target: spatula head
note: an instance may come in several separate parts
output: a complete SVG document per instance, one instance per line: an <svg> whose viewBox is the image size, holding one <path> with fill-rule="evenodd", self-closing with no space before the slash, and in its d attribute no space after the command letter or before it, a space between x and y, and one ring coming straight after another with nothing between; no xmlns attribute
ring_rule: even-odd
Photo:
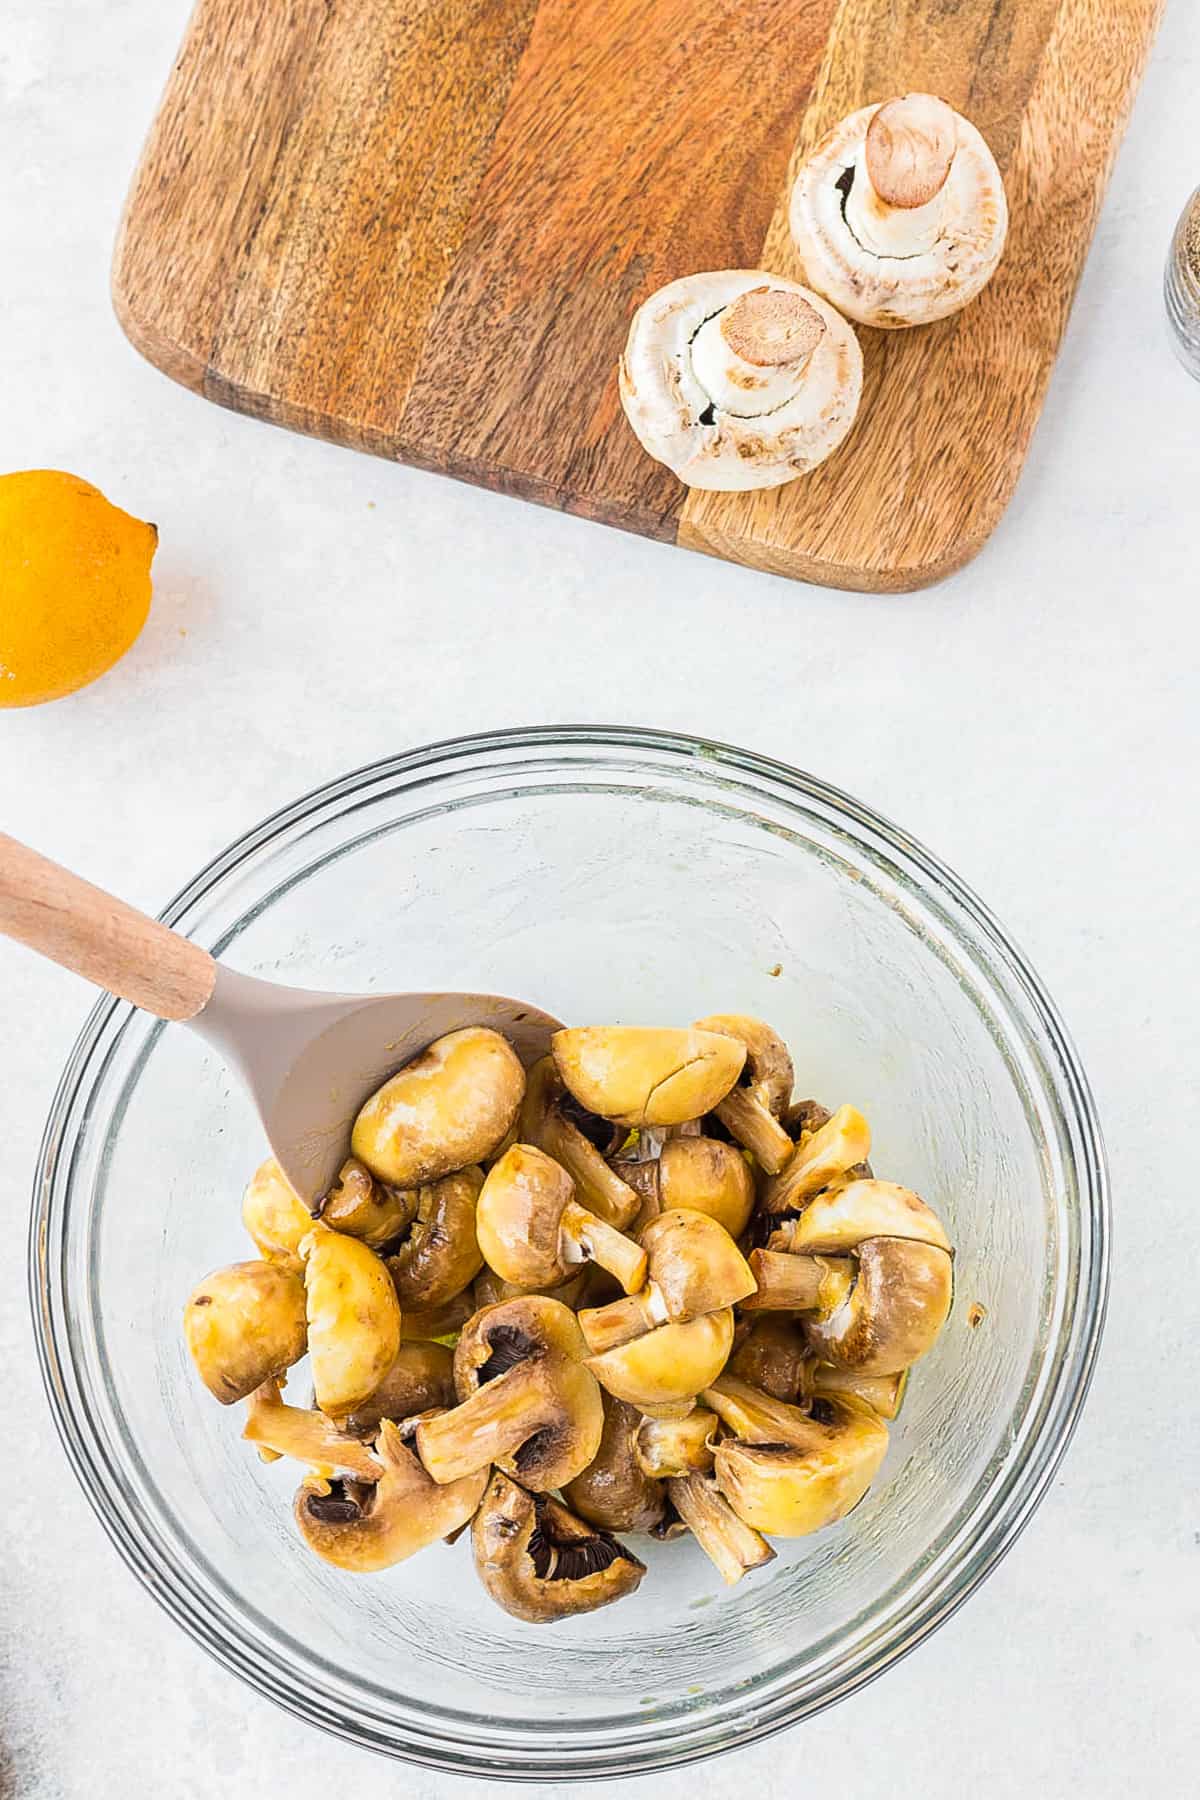
<svg viewBox="0 0 1200 1800"><path fill-rule="evenodd" d="M562 1027L559 1020L528 1003L500 996L459 993L412 993L378 996L320 994L281 986L245 976L219 965L212 999L191 1023L239 1072L259 1107L271 1150L300 1198L312 1206L326 1194L350 1150L351 1127L363 1103L388 1077L441 1035L468 1026L485 1026L504 1034L526 1066L548 1052L551 1034Z"/></svg>

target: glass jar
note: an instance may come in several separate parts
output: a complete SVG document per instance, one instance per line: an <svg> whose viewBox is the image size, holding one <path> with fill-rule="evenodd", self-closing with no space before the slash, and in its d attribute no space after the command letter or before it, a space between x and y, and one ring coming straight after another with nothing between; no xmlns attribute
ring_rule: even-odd
<svg viewBox="0 0 1200 1800"><path fill-rule="evenodd" d="M1173 237L1165 271L1164 288L1166 308L1174 346L1180 359L1193 377L1200 379L1200 188L1196 188L1181 216Z"/></svg>

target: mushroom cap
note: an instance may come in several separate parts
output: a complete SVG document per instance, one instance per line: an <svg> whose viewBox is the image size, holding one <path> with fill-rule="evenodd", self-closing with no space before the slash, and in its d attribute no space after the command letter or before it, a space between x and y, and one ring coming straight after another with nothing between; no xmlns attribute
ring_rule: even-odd
<svg viewBox="0 0 1200 1800"><path fill-rule="evenodd" d="M765 1313L755 1316L748 1332L734 1350L728 1365L730 1373L786 1403L795 1403L805 1392L808 1386L812 1359L801 1326L795 1317L785 1313Z"/></svg>
<svg viewBox="0 0 1200 1800"><path fill-rule="evenodd" d="M264 1260L288 1264L298 1273L301 1267L299 1243L312 1227L313 1215L291 1187L275 1158L271 1156L259 1166L244 1192L242 1204L243 1224Z"/></svg>
<svg viewBox="0 0 1200 1800"><path fill-rule="evenodd" d="M375 1390L344 1421L345 1430L360 1437L374 1437L382 1420L388 1419L398 1423L419 1413L453 1407L456 1397L453 1374L453 1351L446 1345L427 1340L408 1340L402 1342L392 1364Z"/></svg>
<svg viewBox="0 0 1200 1800"><path fill-rule="evenodd" d="M268 1380L277 1379L306 1353L305 1287L299 1275L287 1265L248 1260L213 1272L196 1286L184 1308L184 1338L200 1377L216 1399L227 1405L245 1398Z"/></svg>
<svg viewBox="0 0 1200 1800"><path fill-rule="evenodd" d="M603 1395L604 1426L599 1447L591 1463L564 1490L564 1499L584 1520L607 1531L651 1532L663 1522L666 1510L666 1494L662 1484L642 1471L636 1452L636 1438L644 1418L637 1409L607 1393Z"/></svg>
<svg viewBox="0 0 1200 1800"><path fill-rule="evenodd" d="M395 1360L401 1341L401 1310L385 1263L365 1243L316 1223L300 1247L304 1265L309 1355L316 1402L322 1412L340 1419L365 1402L378 1387Z"/></svg>
<svg viewBox="0 0 1200 1800"><path fill-rule="evenodd" d="M565 1086L585 1108L603 1118L631 1127L677 1125L699 1117L713 1108L735 1082L746 1057L743 1045L720 1034L681 1029L645 1027L586 1027L559 1031L551 1041L555 1062Z"/></svg>
<svg viewBox="0 0 1200 1800"><path fill-rule="evenodd" d="M505 1038L487 1027L469 1027L442 1036L385 1082L360 1110L352 1131L352 1152L381 1181L404 1189L418 1186L484 1160L504 1138L516 1118L525 1087L524 1071L516 1054Z"/></svg>
<svg viewBox="0 0 1200 1800"><path fill-rule="evenodd" d="M846 1397L815 1400L805 1443L746 1443L730 1437L719 1442L715 1455L716 1483L736 1513L751 1527L769 1535L788 1537L804 1536L844 1517L866 1494L887 1452L888 1430L869 1406Z"/></svg>
<svg viewBox="0 0 1200 1800"><path fill-rule="evenodd" d="M798 284L759 270L736 270L689 275L668 284L649 297L634 315L620 367L620 395L627 417L643 448L692 487L731 491L777 486L813 469L838 447L853 423L861 395L863 361L853 330L825 299ZM791 396L778 403L778 384L765 367L756 375L735 330L723 387L747 391L745 408L725 409L703 383L697 370L694 343L706 322L727 312L750 293L764 294L764 305L780 294L802 300L823 328L816 339L798 335L790 348L800 351ZM767 391L756 415L753 395L756 385Z"/></svg>
<svg viewBox="0 0 1200 1800"><path fill-rule="evenodd" d="M735 1239L745 1230L754 1207L754 1181L749 1164L736 1146L705 1136L672 1138L663 1144L658 1161L656 1196L664 1210L683 1208L710 1215ZM654 1163L639 1166L654 1170Z"/></svg>
<svg viewBox="0 0 1200 1800"><path fill-rule="evenodd" d="M625 1344L588 1358L587 1365L605 1389L615 1396L643 1409L690 1400L716 1378L730 1353L733 1337L733 1316L731 1308L705 1314L688 1322L664 1324Z"/></svg>
<svg viewBox="0 0 1200 1800"><path fill-rule="evenodd" d="M331 1228L361 1239L373 1248L380 1248L398 1236L415 1216L418 1202L418 1190L393 1188L377 1182L365 1165L352 1156L342 1166L336 1183L320 1207L320 1221Z"/></svg>
<svg viewBox="0 0 1200 1800"><path fill-rule="evenodd" d="M859 1244L857 1278L848 1295L833 1312L805 1315L804 1328L813 1352L822 1360L868 1375L891 1376L909 1367L931 1348L948 1316L953 1298L953 1263L948 1251L927 1242L878 1236Z"/></svg>
<svg viewBox="0 0 1200 1800"><path fill-rule="evenodd" d="M753 1273L728 1232L717 1220L700 1211L674 1207L653 1218L642 1231L641 1242L648 1255L650 1280L657 1286L668 1320L683 1321L731 1306L756 1291Z"/></svg>
<svg viewBox="0 0 1200 1800"><path fill-rule="evenodd" d="M563 1212L575 1195L574 1181L555 1159L534 1146L517 1143L489 1171L479 1196L475 1226L482 1257L501 1279L529 1288L555 1286L566 1279L570 1270L563 1253L561 1225Z"/></svg>
<svg viewBox="0 0 1200 1800"><path fill-rule="evenodd" d="M402 1245L385 1257L402 1308L409 1306L431 1308L445 1304L468 1287L483 1266L484 1258L477 1240L476 1219L477 1203L485 1180L480 1167L473 1165L417 1189L415 1216L407 1227Z"/></svg>
<svg viewBox="0 0 1200 1800"><path fill-rule="evenodd" d="M475 1513L487 1485L486 1468L446 1485L435 1484L392 1421L383 1421L376 1448L380 1471L378 1483L334 1482L313 1475L303 1480L295 1498L294 1517L304 1541L324 1560L348 1572L362 1573L382 1571L463 1527Z"/></svg>
<svg viewBox="0 0 1200 1800"><path fill-rule="evenodd" d="M954 113L956 142L945 180L928 203L939 207L937 236L929 247L914 255L877 255L862 246L845 216L848 184L867 180L867 135L880 108L877 103L855 111L833 128L801 166L790 200L790 231L807 280L850 318L867 325L891 329L928 323L959 310L978 294L994 272L1004 248L1008 219L1004 185L998 166L981 134L968 120ZM938 105L931 96L908 96Z"/></svg>
<svg viewBox="0 0 1200 1800"><path fill-rule="evenodd" d="M905 1238L936 1246L949 1253L952 1247L940 1220L918 1195L898 1184L865 1178L817 1195L794 1223L790 1233L790 1249L797 1253L833 1255L854 1249L868 1239L876 1237Z"/></svg>
<svg viewBox="0 0 1200 1800"><path fill-rule="evenodd" d="M497 1470L474 1518L471 1532L477 1572L488 1593L504 1610L530 1623L548 1623L605 1606L636 1590L646 1567L615 1539L578 1518L564 1505L546 1496L532 1494Z"/></svg>
<svg viewBox="0 0 1200 1800"><path fill-rule="evenodd" d="M791 1101L794 1079L792 1058L783 1039L765 1022L746 1015L712 1015L695 1022L695 1028L730 1035L744 1044L747 1052L740 1083L778 1119Z"/></svg>

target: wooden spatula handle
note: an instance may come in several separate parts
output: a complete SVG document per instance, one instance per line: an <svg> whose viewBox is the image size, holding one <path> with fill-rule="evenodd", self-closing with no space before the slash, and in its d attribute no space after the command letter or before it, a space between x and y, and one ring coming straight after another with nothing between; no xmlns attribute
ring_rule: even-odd
<svg viewBox="0 0 1200 1800"><path fill-rule="evenodd" d="M0 931L105 989L166 1020L187 1020L203 1009L213 990L216 966L211 956L197 945L0 832Z"/></svg>

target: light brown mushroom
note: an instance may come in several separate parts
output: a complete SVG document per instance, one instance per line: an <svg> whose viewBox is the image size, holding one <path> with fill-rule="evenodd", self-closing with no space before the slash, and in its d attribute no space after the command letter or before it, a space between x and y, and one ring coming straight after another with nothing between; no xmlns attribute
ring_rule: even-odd
<svg viewBox="0 0 1200 1800"><path fill-rule="evenodd" d="M724 1227L706 1214L685 1209L672 1209L651 1220L642 1232L642 1246L648 1261L648 1283L639 1291L603 1307L583 1309L578 1318L591 1353L601 1353L668 1322L682 1322L729 1307L754 1292L754 1278L745 1259Z"/></svg>
<svg viewBox="0 0 1200 1800"><path fill-rule="evenodd" d="M738 1083L714 1110L716 1116L735 1139L752 1152L760 1166L770 1174L778 1173L789 1159L795 1146L780 1121L791 1099L794 1076L792 1060L784 1042L773 1029L762 1021L744 1015L714 1015L696 1022L696 1028L729 1034L745 1045L747 1058Z"/></svg>
<svg viewBox="0 0 1200 1800"><path fill-rule="evenodd" d="M294 1515L303 1540L320 1558L349 1573L368 1573L386 1569L461 1529L475 1514L487 1485L487 1469L467 1474L451 1484L439 1485L432 1480L397 1426L387 1419L381 1425L376 1450L377 1478L373 1484L311 1475L302 1482L295 1499Z"/></svg>
<svg viewBox="0 0 1200 1800"><path fill-rule="evenodd" d="M833 128L801 166L790 198L790 229L807 281L851 319L875 327L896 328L928 323L961 309L979 293L993 274L1004 249L1008 218L1003 179L986 142L972 124L935 95L912 93L855 111Z"/></svg>
<svg viewBox="0 0 1200 1800"><path fill-rule="evenodd" d="M749 1328L736 1344L727 1366L728 1372L780 1400L793 1403L807 1396L811 1384L813 1360L799 1322L790 1312L763 1313L746 1322Z"/></svg>
<svg viewBox="0 0 1200 1800"><path fill-rule="evenodd" d="M282 1377L306 1352L305 1288L298 1274L284 1264L247 1260L210 1273L191 1293L184 1309L184 1338L201 1379L212 1394L225 1406L245 1398L264 1382Z"/></svg>
<svg viewBox="0 0 1200 1800"><path fill-rule="evenodd" d="M415 1193L416 1211L399 1238L386 1245L385 1260L402 1309L410 1306L431 1309L445 1304L467 1288L483 1266L483 1255L477 1240L477 1205L484 1181L483 1171L475 1165L421 1186Z"/></svg>
<svg viewBox="0 0 1200 1800"><path fill-rule="evenodd" d="M321 1411L334 1418L344 1417L366 1401L378 1387L395 1360L401 1341L401 1314L392 1281L382 1260L365 1243L317 1223L301 1243L308 1328L308 1348L316 1402Z"/></svg>
<svg viewBox="0 0 1200 1800"><path fill-rule="evenodd" d="M769 1248L751 1250L749 1264L757 1289L742 1305L745 1313L764 1312L833 1311L849 1293L855 1281L855 1267L850 1258L794 1254Z"/></svg>
<svg viewBox="0 0 1200 1800"><path fill-rule="evenodd" d="M739 1517L719 1490L713 1475L695 1470L686 1476L668 1481L668 1495L672 1505L717 1569L726 1585L735 1585L748 1572L769 1563L776 1554L761 1534Z"/></svg>
<svg viewBox="0 0 1200 1800"><path fill-rule="evenodd" d="M277 1383L270 1380L247 1397L247 1415L242 1437L268 1454L266 1460L287 1457L306 1463L317 1473L329 1477L339 1474L371 1483L379 1478L379 1464L360 1438L340 1429L319 1410L294 1407L283 1402Z"/></svg>
<svg viewBox="0 0 1200 1800"><path fill-rule="evenodd" d="M402 1312L401 1327L401 1341L443 1341L456 1339L463 1327L478 1309L471 1290L464 1291L439 1307L406 1309Z"/></svg>
<svg viewBox="0 0 1200 1800"><path fill-rule="evenodd" d="M566 1087L588 1111L630 1127L671 1126L710 1112L732 1087L745 1060L745 1049L738 1041L719 1034L675 1029L613 1026L562 1030L553 1035L552 1049L558 1072Z"/></svg>
<svg viewBox="0 0 1200 1800"><path fill-rule="evenodd" d="M582 1263L574 1267L564 1282L533 1288L505 1281L485 1265L475 1279L472 1289L475 1310L530 1293L543 1293L574 1310L581 1304L588 1289L591 1275L596 1265Z"/></svg>
<svg viewBox="0 0 1200 1800"><path fill-rule="evenodd" d="M643 1283L648 1262L642 1248L577 1203L572 1177L551 1157L533 1146L517 1144L489 1172L480 1195L476 1223L480 1247L489 1266L503 1278L531 1289L560 1284L579 1261L593 1261L614 1274L628 1293Z"/></svg>
<svg viewBox="0 0 1200 1800"><path fill-rule="evenodd" d="M346 1417L343 1429L361 1438L373 1437L384 1418L399 1423L420 1413L453 1407L456 1400L453 1376L453 1354L448 1346L427 1340L409 1340L401 1343L393 1362L374 1392Z"/></svg>
<svg viewBox="0 0 1200 1800"><path fill-rule="evenodd" d="M547 1056L531 1067L518 1122L518 1141L539 1147L566 1169L576 1184L580 1201L602 1220L620 1231L628 1230L639 1211L639 1197L621 1180L619 1170L606 1160L618 1152L629 1134L628 1130L587 1111L564 1087L552 1056Z"/></svg>
<svg viewBox="0 0 1200 1800"><path fill-rule="evenodd" d="M817 1130L807 1137L802 1137L782 1171L767 1182L762 1199L763 1211L772 1214L798 1209L810 1198L869 1155L871 1138L869 1125L861 1113L852 1106L843 1105Z"/></svg>
<svg viewBox="0 0 1200 1800"><path fill-rule="evenodd" d="M275 1158L271 1157L261 1164L245 1190L242 1203L242 1221L263 1259L282 1263L300 1273L299 1243L311 1229L314 1215L295 1193Z"/></svg>
<svg viewBox="0 0 1200 1800"><path fill-rule="evenodd" d="M745 1230L754 1207L754 1181L748 1162L736 1146L702 1135L672 1138L663 1144L657 1162L646 1166L657 1170L656 1192L660 1210L683 1208L709 1214L736 1240Z"/></svg>
<svg viewBox="0 0 1200 1800"><path fill-rule="evenodd" d="M607 1531L653 1532L663 1525L666 1513L666 1492L661 1482L645 1474L635 1451L639 1429L648 1423L637 1409L606 1393L602 1395L605 1426L593 1461L562 1491L569 1506L588 1522Z"/></svg>
<svg viewBox="0 0 1200 1800"><path fill-rule="evenodd" d="M560 1488L585 1469L596 1454L604 1425L599 1387L583 1361L587 1349L573 1314L559 1302L541 1295L509 1300L476 1314L464 1330L455 1351L455 1382L460 1404L451 1411L422 1423L417 1432L417 1452L435 1480L446 1483L493 1461L535 1491Z"/></svg>
<svg viewBox="0 0 1200 1800"><path fill-rule="evenodd" d="M712 1470L718 1423L715 1413L697 1406L683 1419L659 1419L643 1417L637 1427L634 1445L635 1461L644 1476L661 1480L685 1476L694 1470Z"/></svg>
<svg viewBox="0 0 1200 1800"><path fill-rule="evenodd" d="M490 1156L515 1121L525 1088L524 1071L515 1051L499 1033L483 1027L469 1027L442 1036L388 1080L361 1108L352 1131L352 1152L382 1182L404 1189L435 1181Z"/></svg>
<svg viewBox="0 0 1200 1800"><path fill-rule="evenodd" d="M397 1237L414 1218L419 1196L416 1190L394 1188L377 1182L365 1165L352 1156L342 1166L337 1181L320 1207L319 1218L328 1227L358 1238L373 1248L381 1248Z"/></svg>
<svg viewBox="0 0 1200 1800"><path fill-rule="evenodd" d="M870 1406L850 1396L821 1396L803 1408L790 1406L725 1373L703 1394L704 1401L735 1435L720 1439L714 1456L717 1486L736 1512L751 1527L772 1536L804 1536L842 1518L863 1498L881 1464L888 1446L888 1429Z"/></svg>
<svg viewBox="0 0 1200 1800"><path fill-rule="evenodd" d="M843 1369L830 1364L814 1362L811 1371L811 1389L814 1396L833 1396L850 1395L866 1403L884 1420L892 1421L899 1415L908 1379L908 1369L889 1375L868 1375L853 1369Z"/></svg>
<svg viewBox="0 0 1200 1800"><path fill-rule="evenodd" d="M708 1313L687 1322L664 1324L622 1345L588 1357L587 1366L608 1392L652 1415L662 1416L662 1409L668 1409L668 1416L679 1416L679 1409L688 1410L696 1395L713 1380L728 1358L733 1338L732 1309Z"/></svg>
<svg viewBox="0 0 1200 1800"><path fill-rule="evenodd" d="M476 1569L487 1592L505 1611L529 1623L549 1623L606 1606L635 1591L646 1571L643 1563L607 1532L593 1527L550 1496L531 1493L497 1470L471 1525Z"/></svg>

